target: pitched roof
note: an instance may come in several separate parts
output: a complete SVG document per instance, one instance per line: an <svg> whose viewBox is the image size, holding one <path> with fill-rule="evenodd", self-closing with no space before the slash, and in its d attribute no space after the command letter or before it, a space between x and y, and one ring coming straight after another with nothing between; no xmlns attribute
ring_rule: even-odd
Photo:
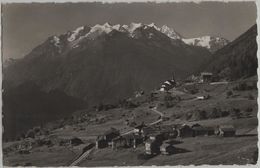
<svg viewBox="0 0 260 168"><path fill-rule="evenodd" d="M223 125L218 128L221 129L223 131L235 131L236 130L233 125Z"/></svg>

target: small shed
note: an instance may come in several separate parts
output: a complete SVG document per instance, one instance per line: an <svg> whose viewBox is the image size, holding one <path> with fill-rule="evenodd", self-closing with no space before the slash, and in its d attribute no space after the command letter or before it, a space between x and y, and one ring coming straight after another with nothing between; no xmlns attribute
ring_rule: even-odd
<svg viewBox="0 0 260 168"><path fill-rule="evenodd" d="M222 125L224 126L219 126L216 131L216 135L217 134L224 137L232 137L236 135L236 128L235 130L234 126L230 125Z"/></svg>
<svg viewBox="0 0 260 168"><path fill-rule="evenodd" d="M211 82L212 80L213 74L209 72L202 72L200 76L201 78L201 82L204 82L202 83L207 82Z"/></svg>
<svg viewBox="0 0 260 168"><path fill-rule="evenodd" d="M104 148L108 146L108 141L104 140L103 137L104 136L98 136L95 143L96 147L96 149Z"/></svg>
<svg viewBox="0 0 260 168"><path fill-rule="evenodd" d="M174 150L174 147L172 145L167 143L163 143L160 147L160 150L161 154L167 155L172 154L173 154Z"/></svg>

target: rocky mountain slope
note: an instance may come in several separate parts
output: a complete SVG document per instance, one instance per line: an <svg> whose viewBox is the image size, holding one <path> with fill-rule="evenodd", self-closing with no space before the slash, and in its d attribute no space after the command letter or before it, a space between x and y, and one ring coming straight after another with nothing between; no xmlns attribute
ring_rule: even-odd
<svg viewBox="0 0 260 168"><path fill-rule="evenodd" d="M111 102L122 98L126 98L136 90L150 90L155 88L163 81L171 76L173 71L179 78L190 74L198 68L205 60L209 59L210 53L206 49L199 47L186 45L174 32L169 30L165 26L160 32L154 25L135 24L125 25L116 25L112 26L107 23L103 25L96 25L92 27L84 26L70 32L57 36L53 36L49 38L42 44L37 47L23 59L17 61L4 70L4 86L9 87L15 87L20 84L29 80L35 83L41 88L46 91L58 89L69 95L84 99L91 103L106 102ZM161 32L167 32L168 36Z"/></svg>
<svg viewBox="0 0 260 168"><path fill-rule="evenodd" d="M5 91L3 96L4 112L5 137L12 137L33 126L64 116L80 108L87 103L89 107L102 103L115 103L132 95L135 91L140 90L148 91L155 88L174 74L177 78L181 78L191 74L195 71L207 60L209 60L211 53L205 48L194 45L188 45L183 42L183 37L173 29L166 26L158 27L154 24L142 24L133 23L129 25L111 25L106 23L103 25L96 25L92 27L87 26L83 26L63 34L50 37L44 42L35 48L27 55L22 59L8 61L8 66L4 67L3 87ZM58 90L59 94L52 94L54 90ZM63 101L56 101L59 99Z"/></svg>
<svg viewBox="0 0 260 168"><path fill-rule="evenodd" d="M31 82L26 82L13 89L5 90L3 93L3 114L4 118L3 122L4 130L3 134L4 140L12 140L23 133L27 132L27 130L34 126L41 126L47 122L56 120L68 116L76 110L87 108L87 104L81 100L67 95L62 92L57 90L53 90L48 93L41 91L38 86Z"/></svg>
<svg viewBox="0 0 260 168"><path fill-rule="evenodd" d="M240 36L232 42L216 52L212 57L205 67L206 71L211 71L217 74L222 78L230 79L233 80L241 78L244 78L256 75L257 73L257 65L258 67L257 58L257 44L256 40L257 32L257 25L254 25L247 31Z"/></svg>

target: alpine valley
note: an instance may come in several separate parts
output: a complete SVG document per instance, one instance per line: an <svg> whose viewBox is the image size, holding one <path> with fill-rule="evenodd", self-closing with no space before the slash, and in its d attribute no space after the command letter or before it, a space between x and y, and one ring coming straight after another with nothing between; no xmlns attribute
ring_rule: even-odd
<svg viewBox="0 0 260 168"><path fill-rule="evenodd" d="M21 59L10 59L5 62L3 70L3 125L4 129L3 140L4 165L13 166L93 166L187 165L192 164L198 165L205 164L255 164L257 159L257 85L257 24L253 26L231 42L222 37L214 37L207 35L200 37L187 38L166 25L158 26L154 24L133 23L126 25L104 23L103 25L83 26L59 35L49 37ZM144 135L143 127L161 131L179 129L178 137L164 141L159 148L160 152L156 154L145 155L153 150L146 144L153 139L153 135ZM119 141L123 138L129 139L143 136L142 143L131 147L131 143L115 150L115 145L99 148L101 135L111 131L119 136ZM174 145L174 153L165 155L166 147ZM230 137L226 138L225 129L221 130L223 125L233 125L228 128ZM184 137L187 130L192 130L192 137ZM216 136L213 127L217 129Z"/></svg>

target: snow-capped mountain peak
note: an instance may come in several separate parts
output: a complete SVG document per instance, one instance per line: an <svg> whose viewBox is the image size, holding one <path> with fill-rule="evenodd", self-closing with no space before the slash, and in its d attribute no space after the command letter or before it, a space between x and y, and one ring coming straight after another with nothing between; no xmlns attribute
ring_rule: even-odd
<svg viewBox="0 0 260 168"><path fill-rule="evenodd" d="M74 30L70 36L69 38L68 36L68 41L70 41L70 42L75 40L80 31L84 29L84 27L82 26Z"/></svg>
<svg viewBox="0 0 260 168"><path fill-rule="evenodd" d="M195 38L188 38L190 39L186 38L187 39L183 38L182 41L185 43L189 45L204 47L208 49L212 52L214 52L219 49L226 45L228 42L229 41L225 39L220 37L216 37L208 36L209 35Z"/></svg>
<svg viewBox="0 0 260 168"><path fill-rule="evenodd" d="M157 25L154 24L156 23L151 23L146 26L151 27L152 27L156 29L158 31L160 31L161 27L160 29Z"/></svg>
<svg viewBox="0 0 260 168"><path fill-rule="evenodd" d="M160 30L161 32L165 34L172 39L181 39L181 37L173 28L169 28L167 25L163 25Z"/></svg>
<svg viewBox="0 0 260 168"><path fill-rule="evenodd" d="M60 44L60 38L56 36L53 36L52 40L50 41L52 41L54 45L58 47Z"/></svg>
<svg viewBox="0 0 260 168"><path fill-rule="evenodd" d="M158 26L154 23L147 24L139 23L135 23L133 22L128 25L123 25L117 24L113 25L108 23L104 23L103 25L97 24L91 27L83 26L80 27L71 32L68 33L67 41L69 42L72 47L77 45L81 40L86 38L92 40L99 36L103 34L108 34L114 30L120 32L127 33L130 38L137 38L141 35L137 33L136 34L136 30L140 28L144 29L144 31L149 31L148 28L153 28L169 37L170 39L177 40L181 40L188 45L198 46L208 48L211 52L215 52L218 48L219 49L228 43L226 39L218 37L205 36L194 38L184 38L172 28L167 26L168 25L164 25L160 27ZM55 36L54 43L57 47L59 44L59 37ZM148 33L148 38L151 38L154 34L151 32Z"/></svg>
<svg viewBox="0 0 260 168"><path fill-rule="evenodd" d="M132 23L128 25L123 25L123 29L124 27L129 33L133 33L135 30L143 25L142 23Z"/></svg>

